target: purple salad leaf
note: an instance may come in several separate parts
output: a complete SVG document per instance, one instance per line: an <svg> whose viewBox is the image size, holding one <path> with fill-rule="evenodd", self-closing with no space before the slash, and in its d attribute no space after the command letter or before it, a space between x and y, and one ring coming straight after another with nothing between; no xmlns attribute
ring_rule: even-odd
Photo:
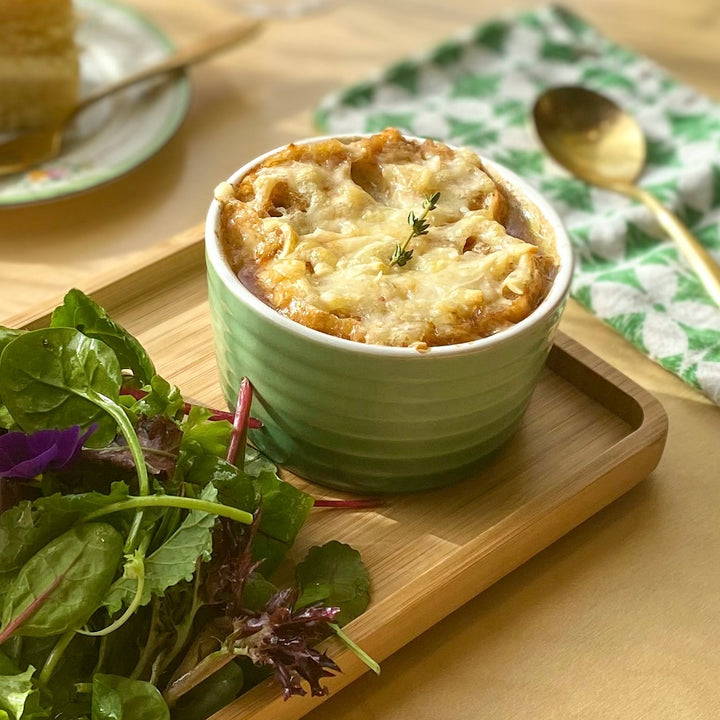
<svg viewBox="0 0 720 720"><path fill-rule="evenodd" d="M314 649L313 644L332 633L332 624L340 612L340 608L317 604L297 610L298 589L277 590L257 573L258 562L252 558L253 543L257 536L262 512L258 511L252 525L239 527L221 519L215 526L213 536L213 558L203 570L203 603L217 607L221 614L210 621L195 637L166 687L164 695L172 707L181 697L238 656L247 656L254 665L270 669L283 690L284 698L308 694L301 681L306 681L313 696L326 695L327 689L320 684L323 678L332 676L340 669L326 654ZM267 586L269 598L258 609L250 608L246 594L248 584L260 580Z"/></svg>
<svg viewBox="0 0 720 720"><path fill-rule="evenodd" d="M150 418L140 415L135 428L149 472L154 475L164 474L170 479L174 473L183 432L171 418L160 415ZM113 442L104 448L92 449L84 449L81 460L96 463L108 463L123 469L134 471L135 467L131 451L121 434Z"/></svg>
<svg viewBox="0 0 720 720"><path fill-rule="evenodd" d="M256 665L269 668L282 688L285 700L294 695L307 695L301 681L307 681L312 696L325 696L329 690L321 685L322 678L331 677L340 670L331 658L311 647L318 641L332 632L331 624L339 612L339 608L319 606L308 607L298 611L293 610L297 597L297 589L284 589L275 593L260 611L231 618L227 615L213 619L198 633L163 693L171 708L185 694L237 657L246 656Z"/></svg>
<svg viewBox="0 0 720 720"><path fill-rule="evenodd" d="M260 613L235 619L232 637L234 653L247 655L255 664L269 666L273 669L275 678L283 688L283 695L286 700L293 695L307 695L300 681L307 681L312 696L322 696L327 694L327 689L321 685L322 678L331 677L341 669L326 654L314 649L312 645L330 633L329 623L333 622L340 609L335 607L317 606L307 607L297 611L293 610L298 594L298 590L290 588L277 591Z"/></svg>
<svg viewBox="0 0 720 720"><path fill-rule="evenodd" d="M70 464L78 455L84 443L98 426L94 424L82 435L80 426L76 425L63 430L47 429L28 434L16 431L0 435L0 477L24 479L32 479L48 470L57 470Z"/></svg>
<svg viewBox="0 0 720 720"><path fill-rule="evenodd" d="M204 571L203 595L205 603L219 605L225 614L231 617L241 614L246 605L243 598L245 584L260 564L260 561L252 561L251 548L257 532L262 514L260 509L255 515L253 523L248 526L241 526L224 518L219 518L213 530L213 550L212 559Z"/></svg>

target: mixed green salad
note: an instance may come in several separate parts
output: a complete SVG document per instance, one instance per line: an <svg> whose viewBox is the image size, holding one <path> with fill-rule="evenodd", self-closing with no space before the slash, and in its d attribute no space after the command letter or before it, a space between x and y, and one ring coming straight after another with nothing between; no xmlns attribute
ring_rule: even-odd
<svg viewBox="0 0 720 720"><path fill-rule="evenodd" d="M371 665L372 661L344 635L341 627L364 611L371 597L368 574L357 551L337 540L314 548L288 573L288 551L316 502L314 498L279 478L275 466L246 443L248 426L259 424L249 416L252 386L243 380L235 413L229 414L186 403L179 389L159 375L143 346L84 293L72 289L54 312L49 327L33 331L0 327L0 720L164 720L202 720L257 683L274 675L286 698L298 694L325 695L324 679L340 670L330 657L314 648L319 640L335 632ZM286 582L276 580L279 569Z"/></svg>

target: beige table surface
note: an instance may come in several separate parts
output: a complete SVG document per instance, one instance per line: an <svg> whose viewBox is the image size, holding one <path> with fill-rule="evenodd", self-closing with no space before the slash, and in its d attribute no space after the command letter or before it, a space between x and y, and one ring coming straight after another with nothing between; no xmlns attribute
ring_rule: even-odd
<svg viewBox="0 0 720 720"><path fill-rule="evenodd" d="M307 716L312 720L418 719L645 719L690 720L720 718L720 410L639 354L621 338L571 303L563 321L564 330L654 393L664 404L670 419L669 443L657 471L638 487L387 660L380 678L366 676ZM0 320L73 286L89 285L98 272L119 266L165 238L201 221L215 184L254 155L289 140L314 134L310 111L322 96L413 50L423 49L463 26L489 18L509 7L532 7L532 2L491 3L487 0L358 0L339 5L332 13L292 23L273 23L255 42L191 70L192 98L189 114L177 135L149 161L117 181L82 195L49 204L0 211ZM720 6L716 0L567 0L567 4L616 40L650 56L683 79L720 100ZM179 43L224 24L218 9L231 0L127 0L157 21Z"/></svg>

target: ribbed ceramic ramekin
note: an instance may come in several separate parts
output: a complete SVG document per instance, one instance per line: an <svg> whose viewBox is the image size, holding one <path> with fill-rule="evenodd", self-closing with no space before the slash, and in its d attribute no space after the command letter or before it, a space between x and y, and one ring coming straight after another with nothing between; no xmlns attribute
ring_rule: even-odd
<svg viewBox="0 0 720 720"><path fill-rule="evenodd" d="M572 271L572 250L562 223L548 203L517 176L494 162L483 160L487 170L524 203L533 203L554 231L560 269L547 296L533 313L512 328L487 338L460 344L434 347L424 354L410 348L369 345L324 334L290 320L266 305L239 281L224 256L218 236L220 212L219 202L212 201L206 221L206 254L210 305L221 384L228 405L234 406L241 379L248 376L255 389L252 413L263 421L263 429L251 431L251 441L276 462L313 481L341 489L360 492L409 492L438 486L470 476L484 456L506 441L518 426L539 377L568 294ZM233 184L278 148L246 164L228 179Z"/></svg>

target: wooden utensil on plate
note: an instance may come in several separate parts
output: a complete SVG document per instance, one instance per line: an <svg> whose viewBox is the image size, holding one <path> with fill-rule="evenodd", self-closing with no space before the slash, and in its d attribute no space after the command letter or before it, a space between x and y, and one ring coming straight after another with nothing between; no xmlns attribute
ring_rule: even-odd
<svg viewBox="0 0 720 720"><path fill-rule="evenodd" d="M77 115L91 105L133 85L167 73L180 70L204 60L215 54L254 37L263 25L262 21L255 19L247 19L228 28L207 36L164 58L158 62L129 75L109 85L99 88L82 99L74 109L59 123L54 126L31 131L16 136L7 142L0 145L0 176L22 171L52 159L60 153L66 130Z"/></svg>

